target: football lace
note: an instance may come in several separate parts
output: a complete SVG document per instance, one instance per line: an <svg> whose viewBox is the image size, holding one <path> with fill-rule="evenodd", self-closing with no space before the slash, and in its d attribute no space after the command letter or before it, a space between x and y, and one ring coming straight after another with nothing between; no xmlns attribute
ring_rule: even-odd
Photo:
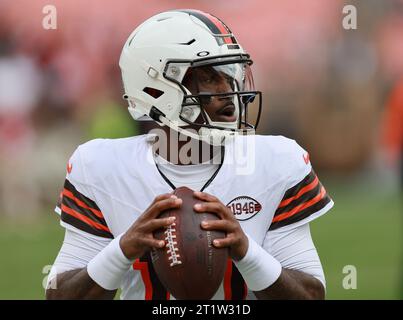
<svg viewBox="0 0 403 320"><path fill-rule="evenodd" d="M168 260L171 261L170 264L171 267L177 265L182 264L179 253L178 254L179 248L177 247L176 234L176 227L175 229L176 224L172 223L164 232L165 236L166 246L167 248Z"/></svg>

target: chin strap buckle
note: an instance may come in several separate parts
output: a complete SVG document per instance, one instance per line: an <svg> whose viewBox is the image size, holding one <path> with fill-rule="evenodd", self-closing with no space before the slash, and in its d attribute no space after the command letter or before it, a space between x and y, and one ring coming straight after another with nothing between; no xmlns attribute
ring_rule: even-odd
<svg viewBox="0 0 403 320"><path fill-rule="evenodd" d="M150 118L151 118L156 121L160 123L161 123L160 119L160 115L161 116L165 117L165 114L155 107L153 106L150 111L149 114Z"/></svg>

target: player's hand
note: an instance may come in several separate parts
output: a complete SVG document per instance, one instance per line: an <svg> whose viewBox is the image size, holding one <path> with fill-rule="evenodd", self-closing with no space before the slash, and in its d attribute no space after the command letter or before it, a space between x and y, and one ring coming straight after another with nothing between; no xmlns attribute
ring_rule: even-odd
<svg viewBox="0 0 403 320"><path fill-rule="evenodd" d="M222 219L218 220L210 220L201 222L201 227L206 230L218 230L226 232L226 238L213 240L213 245L218 248L228 247L231 258L235 260L241 260L246 254L248 247L248 240L239 223L235 218L231 210L224 205L219 199L209 194L202 192L194 192L194 196L199 199L204 201L194 205L194 210L199 213L208 212L217 214Z"/></svg>
<svg viewBox="0 0 403 320"><path fill-rule="evenodd" d="M175 208L179 208L183 201L170 193L157 196L151 204L146 210L133 224L121 238L119 243L124 254L128 259L133 260L142 256L148 251L153 248L163 248L165 245L165 241L154 239L153 232L161 228L167 227L173 223L176 217L161 218L157 218L164 210Z"/></svg>

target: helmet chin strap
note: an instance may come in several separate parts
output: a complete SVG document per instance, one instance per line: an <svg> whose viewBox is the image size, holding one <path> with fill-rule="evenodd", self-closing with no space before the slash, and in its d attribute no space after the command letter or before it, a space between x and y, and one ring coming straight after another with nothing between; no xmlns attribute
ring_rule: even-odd
<svg viewBox="0 0 403 320"><path fill-rule="evenodd" d="M160 116L159 120L160 120L163 125L165 125L178 132L193 139L203 141L211 145L216 146L220 146L224 145L226 140L239 134L235 131L228 131L203 127L199 129L198 133L192 132L177 125L177 123L171 121L164 117Z"/></svg>

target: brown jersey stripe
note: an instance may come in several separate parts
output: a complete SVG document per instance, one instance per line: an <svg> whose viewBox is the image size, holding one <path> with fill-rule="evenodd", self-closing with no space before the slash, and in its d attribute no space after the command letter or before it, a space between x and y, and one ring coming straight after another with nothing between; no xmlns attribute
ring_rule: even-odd
<svg viewBox="0 0 403 320"><path fill-rule="evenodd" d="M313 198L296 206L289 211L282 213L278 215L273 218L273 222L277 222L286 219L311 206L315 204L325 197L326 193L326 191L322 185L319 195L318 193L314 198Z"/></svg>
<svg viewBox="0 0 403 320"><path fill-rule="evenodd" d="M283 197L283 198L282 202L290 198L294 197L305 187L311 184L315 179L316 175L314 171L312 169L311 172L307 175L304 178L304 179L294 186L286 191Z"/></svg>
<svg viewBox="0 0 403 320"><path fill-rule="evenodd" d="M63 204L62 207L61 220L66 223L73 226L78 229L100 237L109 238L113 239L115 237L110 233L112 232L108 231L101 229L95 227L88 223L84 221L80 215L73 214L67 212L63 210Z"/></svg>
<svg viewBox="0 0 403 320"><path fill-rule="evenodd" d="M283 199L278 207L279 208L287 206L289 204L295 200L296 200L309 191L318 186L319 180L317 176L315 176L314 180L310 183L301 188L295 195L287 198L283 198Z"/></svg>
<svg viewBox="0 0 403 320"><path fill-rule="evenodd" d="M75 211L79 213L92 221L105 227L107 227L107 224L101 213L101 217L98 217L100 216L94 214L91 210L84 208L78 205L75 201L68 197L64 196L62 200L62 206L66 207Z"/></svg>
<svg viewBox="0 0 403 320"><path fill-rule="evenodd" d="M101 211L90 207L84 202L82 201L78 198L71 192L66 189L64 189L62 193L62 194L64 198L66 197L68 198L78 206L81 207L81 208L89 211L94 215L99 218L103 219L103 215Z"/></svg>
<svg viewBox="0 0 403 320"><path fill-rule="evenodd" d="M314 187L314 188L304 193L290 202L285 206L280 207L280 205L278 208L275 213L275 217L284 213L288 212L301 205L311 200L317 196L321 192L322 184L318 181Z"/></svg>
<svg viewBox="0 0 403 320"><path fill-rule="evenodd" d="M68 179L65 180L64 189L70 192L75 198L80 200L80 201L86 205L86 207L94 209L98 211L100 211L100 210L96 203L92 200L81 193L80 193Z"/></svg>
<svg viewBox="0 0 403 320"><path fill-rule="evenodd" d="M62 204L61 206L62 212L72 216L84 222L88 225L99 230L104 230L102 231L110 232L109 228L105 225L94 221L85 215L66 206L67 205Z"/></svg>
<svg viewBox="0 0 403 320"><path fill-rule="evenodd" d="M319 211L325 207L331 200L329 196L328 196L326 192L323 197L318 201L309 206L305 207L306 208L301 208L301 210L296 212L292 215L288 216L283 216L283 219L279 219L275 221L273 220L269 230L274 230L287 225L300 221Z"/></svg>
<svg viewBox="0 0 403 320"><path fill-rule="evenodd" d="M109 229L101 211L95 202L79 192L70 181L66 179L64 184L64 188L60 195L57 205L61 212L61 220L83 231L102 237L113 238L113 236Z"/></svg>

